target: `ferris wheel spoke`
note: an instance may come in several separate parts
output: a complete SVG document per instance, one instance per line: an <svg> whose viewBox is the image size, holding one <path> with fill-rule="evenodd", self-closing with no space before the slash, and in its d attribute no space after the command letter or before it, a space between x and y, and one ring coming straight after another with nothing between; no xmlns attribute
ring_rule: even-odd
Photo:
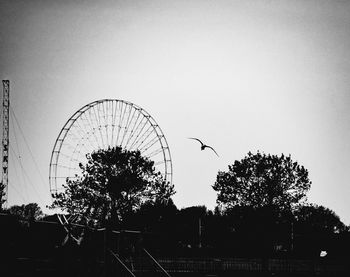
<svg viewBox="0 0 350 277"><path fill-rule="evenodd" d="M104 103L102 103L103 116L105 125L104 124L106 136L106 146L108 149L109 143L108 132L107 128L108 124L108 115L107 115ZM108 104L108 102L104 102L107 104Z"/></svg>
<svg viewBox="0 0 350 277"><path fill-rule="evenodd" d="M80 148L78 149L82 149L83 148L88 154L89 150L84 142L80 140L80 141L75 142L75 146L71 145L70 145L66 147L64 147L64 149L68 148L69 149L74 153L79 146Z"/></svg>
<svg viewBox="0 0 350 277"><path fill-rule="evenodd" d="M121 127L122 115L122 111L123 107L122 103L119 103L118 116L119 119L117 127L117 133L115 145L118 145L119 135Z"/></svg>
<svg viewBox="0 0 350 277"><path fill-rule="evenodd" d="M72 170L78 170L78 168L74 168L67 166L59 164L55 165L60 168L62 168Z"/></svg>
<svg viewBox="0 0 350 277"><path fill-rule="evenodd" d="M129 128L132 118L131 114L133 113L131 112L132 106L129 107L127 122L126 120L126 122L123 136L121 141L121 145L123 145L124 140ZM134 112L135 114L135 109Z"/></svg>
<svg viewBox="0 0 350 277"><path fill-rule="evenodd" d="M155 169L163 175L168 182L172 182L172 169L170 152L167 143L163 134L156 122L147 112L138 106L129 102L118 100L106 99L93 102L83 107L71 116L61 130L56 141L51 155L49 172L50 188L51 193L58 192L64 192L65 188L63 186L66 180L76 180L83 177L83 172L79 164L86 164L88 160L87 154L109 147L119 146L129 150L138 150L147 158L152 159Z"/></svg>
<svg viewBox="0 0 350 277"><path fill-rule="evenodd" d="M72 156L64 153L62 152L60 152L60 156L66 157L67 159L71 160L72 158ZM80 160L74 159L74 161L80 162Z"/></svg>
<svg viewBox="0 0 350 277"><path fill-rule="evenodd" d="M113 106L115 106L114 111L115 115L114 113L114 119L113 124L116 129L118 129L118 118L120 121L120 110L118 106L120 106L119 102L118 102ZM115 140L113 140L113 143L115 143ZM115 138L116 140L116 135Z"/></svg>
<svg viewBox="0 0 350 277"><path fill-rule="evenodd" d="M91 109L91 114L95 121L94 125L93 125L95 130L93 130L97 133L98 133L98 129L100 125L100 121L97 115L96 109L94 105ZM97 147L99 148L103 148L101 147L102 141L102 135L100 138L99 134L96 134L97 140L98 142Z"/></svg>
<svg viewBox="0 0 350 277"><path fill-rule="evenodd" d="M124 124L123 126L126 111L127 109L126 105L122 102L121 105L122 105L121 112L122 110L121 114L121 118L119 124L118 134L117 141L117 145L121 145L121 143L119 143L119 134L120 136L122 131ZM123 109L124 106L124 111Z"/></svg>
<svg viewBox="0 0 350 277"><path fill-rule="evenodd" d="M79 140L80 140L81 136L81 135L78 131L78 136L76 133L72 132L68 134L67 133L67 137L71 137L74 141L74 139ZM71 129L75 130L73 129L77 129L75 126L71 128Z"/></svg>
<svg viewBox="0 0 350 277"><path fill-rule="evenodd" d="M104 139L103 149L104 148L106 148L108 144L108 141L107 136L105 131L106 125L105 118L104 107L104 103L102 103L97 106L98 114L101 120L101 124L100 128L102 135L102 136Z"/></svg>
<svg viewBox="0 0 350 277"><path fill-rule="evenodd" d="M114 132L112 124L113 124L113 101L108 101L107 115L108 115L107 122L108 120L108 128L110 132L110 136L109 145L111 147L113 147L113 132Z"/></svg>
<svg viewBox="0 0 350 277"><path fill-rule="evenodd" d="M163 148L162 147L158 148L152 147L153 146L158 142L156 141L154 142L148 147L142 150L140 150L142 154L146 156L151 159L152 158L153 160L153 156L154 157L163 151Z"/></svg>
<svg viewBox="0 0 350 277"><path fill-rule="evenodd" d="M101 141L101 139L99 139L101 132L100 128L102 127L98 126L94 128L93 129L93 134L96 138L96 144L94 148L92 148L96 150L99 149L103 149L104 146L103 145Z"/></svg>
<svg viewBox="0 0 350 277"><path fill-rule="evenodd" d="M142 134L134 144L134 146L136 149L140 149L141 146L148 138L153 132L153 127L154 126L150 125L145 132L142 133Z"/></svg>
<svg viewBox="0 0 350 277"><path fill-rule="evenodd" d="M79 117L76 121L74 125L73 124L73 128L76 128L80 131L78 132L82 132L84 134L87 132L89 131L87 130L85 125L83 126L81 125L81 121L83 125L82 118L83 117Z"/></svg>
<svg viewBox="0 0 350 277"><path fill-rule="evenodd" d="M116 132L114 132L116 124L115 119L116 121L117 113L117 105L114 105L114 102L112 102L112 141L111 144L113 148L114 144L114 133ZM114 106L116 107L113 108L113 106ZM114 114L113 112L114 110Z"/></svg>
<svg viewBox="0 0 350 277"><path fill-rule="evenodd" d="M125 144L125 146L126 148L129 143L135 132L135 128L137 123L138 123L141 113L140 113L138 108L134 107L134 114L136 113L137 111L137 115L135 120L135 115L134 115L133 115L132 119L133 124L130 131L130 135L127 140Z"/></svg>
<svg viewBox="0 0 350 277"><path fill-rule="evenodd" d="M111 120L110 124L111 134L111 144L110 142L111 147L113 147L115 146L114 141L115 143L116 131L116 127L117 121L116 123L117 113L117 108L114 102L112 100L111 105L111 116L110 120Z"/></svg>
<svg viewBox="0 0 350 277"><path fill-rule="evenodd" d="M104 127L105 129L106 143L106 150L109 146L109 142L108 133L108 127L107 126L109 125L105 125Z"/></svg>
<svg viewBox="0 0 350 277"><path fill-rule="evenodd" d="M98 108L99 107L95 108L97 106L94 106L93 108L95 113L94 114L97 120L98 124L97 129L99 132L101 139L101 144L100 142L99 146L102 150L104 147L104 141L103 136L101 130L101 122L99 118L100 118L99 116L99 112ZM96 110L94 109L97 109L97 113L96 114ZM98 113L98 117L97 115Z"/></svg>
<svg viewBox="0 0 350 277"><path fill-rule="evenodd" d="M124 105L125 106L122 114L121 120L119 125L119 129L117 145L122 145L122 141L123 135L125 132L125 116L127 112L127 107L128 106ZM120 138L120 143L119 141Z"/></svg>
<svg viewBox="0 0 350 277"><path fill-rule="evenodd" d="M125 121L126 115L128 112L128 106L130 109L130 106L123 102L124 109L121 122L120 122L123 128L124 125L125 127Z"/></svg>
<svg viewBox="0 0 350 277"><path fill-rule="evenodd" d="M90 110L89 109L90 113L90 117L92 121L92 123L94 127L93 129L96 131L98 129L99 123L99 122L95 108L95 106L92 106ZM99 138L98 135L95 135L97 140L97 147L100 148L101 148L101 139L103 138Z"/></svg>
<svg viewBox="0 0 350 277"><path fill-rule="evenodd" d="M74 145L73 147L70 143L65 143L60 146L62 146L60 150L58 152L62 151L62 149L65 149L70 150L74 149Z"/></svg>
<svg viewBox="0 0 350 277"><path fill-rule="evenodd" d="M77 157L74 159L78 159L80 157L84 158L84 153L87 154L91 152L90 150L86 148L86 146L82 143L78 143L74 149L72 153L72 157ZM83 154L82 148L84 148L84 152ZM71 159L70 164L73 162Z"/></svg>
<svg viewBox="0 0 350 277"><path fill-rule="evenodd" d="M105 142L106 138L106 137L103 133L104 127L106 126L104 126L102 121L103 119L103 114L101 106L103 107L103 103L102 105L98 105L97 108L99 118L101 119L100 122L99 130L101 134L102 142L102 149L106 149L107 147L107 142ZM102 112L102 116L101 114Z"/></svg>
<svg viewBox="0 0 350 277"><path fill-rule="evenodd" d="M158 136L154 137L154 138L149 140L146 144L142 146L143 147L138 149L142 152L146 152L147 151L154 145L158 142Z"/></svg>
<svg viewBox="0 0 350 277"><path fill-rule="evenodd" d="M86 113L84 113L84 116L89 125L90 129L90 130L92 133L97 145L99 144L98 140L95 134L95 128L93 126L95 125L93 125L91 120L88 118ZM89 113L91 117L91 110L89 110Z"/></svg>
<svg viewBox="0 0 350 277"><path fill-rule="evenodd" d="M80 177L74 176L57 176L53 178L58 179L68 179L66 178L71 179L77 179Z"/></svg>
<svg viewBox="0 0 350 277"><path fill-rule="evenodd" d="M84 151L84 154L81 150L81 149L76 148L72 153L72 157L74 157L74 159L69 161L71 162L71 163L75 161L79 162L78 163L83 161L86 160L86 154L90 153L92 151Z"/></svg>
<svg viewBox="0 0 350 277"><path fill-rule="evenodd" d="M128 115L126 119L125 123L123 127L123 135L121 140L120 145L123 145L124 140L127 133L128 127L129 129L130 119L132 106L131 107L130 105L127 113Z"/></svg>
<svg viewBox="0 0 350 277"><path fill-rule="evenodd" d="M163 161L159 161L154 163L154 166L158 166L165 163L164 160Z"/></svg>
<svg viewBox="0 0 350 277"><path fill-rule="evenodd" d="M76 146L75 150L72 152L74 153L76 149L78 149L79 146L79 153L80 153L82 148L84 149L86 153L89 153L90 151L86 146L84 143L84 140L83 139L79 141Z"/></svg>
<svg viewBox="0 0 350 277"><path fill-rule="evenodd" d="M85 136L87 140L90 144L92 148L94 147L90 139L89 132L90 131L85 131L84 136ZM77 126L81 128L82 130L82 127L81 127L79 122L77 122ZM83 136L82 141L84 138Z"/></svg>
<svg viewBox="0 0 350 277"><path fill-rule="evenodd" d="M72 153L73 155L77 154L78 157L82 157L82 158L86 157L86 154L91 154L91 153L95 148L88 149L84 144L77 144L75 148Z"/></svg>
<svg viewBox="0 0 350 277"><path fill-rule="evenodd" d="M81 130L83 134L85 134L89 133L90 130L89 129L87 125L86 127L86 122L84 120L82 116L77 121L75 125Z"/></svg>
<svg viewBox="0 0 350 277"><path fill-rule="evenodd" d="M110 135L111 135L109 131L110 126L109 121L109 109L110 111L109 106L110 106L109 101L106 101L104 106L105 122L106 137L107 141L107 147L110 147L111 143L110 145Z"/></svg>
<svg viewBox="0 0 350 277"><path fill-rule="evenodd" d="M94 106L92 106L88 111L89 117L86 116L86 118L88 118L91 125L92 126L97 126L98 124L98 120L96 114L96 112Z"/></svg>
<svg viewBox="0 0 350 277"><path fill-rule="evenodd" d="M134 136L138 127L140 124L142 120L142 118L140 122L138 121L140 117L141 113L140 113L138 108L135 108L135 111L138 111L138 114L136 120L135 119L134 124L131 130L130 136L129 137L125 145L126 148L127 146L131 140ZM136 126L137 122L138 124L136 128Z"/></svg>
<svg viewBox="0 0 350 277"><path fill-rule="evenodd" d="M155 140L142 150L141 149L141 153L143 153L149 157L150 158L155 156L159 153L163 152L163 147L159 145L158 144L158 140Z"/></svg>
<svg viewBox="0 0 350 277"><path fill-rule="evenodd" d="M139 142L140 138L140 137L142 134L143 129L147 126L148 121L146 118L145 122L140 130L137 130L135 133L136 136L133 142L130 147L130 149L134 149L135 148L135 144L137 144ZM151 127L150 125L147 130ZM137 131L137 136L136 134Z"/></svg>
<svg viewBox="0 0 350 277"><path fill-rule="evenodd" d="M147 155L147 157L151 159L152 158L159 154L160 153L164 152L163 151L163 148L160 148L156 150ZM164 162L163 160L162 162Z"/></svg>

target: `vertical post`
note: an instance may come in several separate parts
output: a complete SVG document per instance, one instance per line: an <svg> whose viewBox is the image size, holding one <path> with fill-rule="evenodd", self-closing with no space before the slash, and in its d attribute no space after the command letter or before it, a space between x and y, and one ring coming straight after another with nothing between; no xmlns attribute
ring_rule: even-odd
<svg viewBox="0 0 350 277"><path fill-rule="evenodd" d="M198 228L199 242L198 247L201 248L202 246L202 237L201 239L202 234L202 230L201 217L199 217L199 221L198 224L199 224Z"/></svg>
<svg viewBox="0 0 350 277"><path fill-rule="evenodd" d="M9 99L9 95L10 85L9 80L3 80L3 114L2 112L3 120L3 126L2 149L2 178L0 188L0 204L2 208L7 206L8 190L8 172L9 150L9 104L10 106Z"/></svg>
<svg viewBox="0 0 350 277"><path fill-rule="evenodd" d="M294 250L294 225L293 220L292 218L291 227L291 244L290 251L293 252Z"/></svg>

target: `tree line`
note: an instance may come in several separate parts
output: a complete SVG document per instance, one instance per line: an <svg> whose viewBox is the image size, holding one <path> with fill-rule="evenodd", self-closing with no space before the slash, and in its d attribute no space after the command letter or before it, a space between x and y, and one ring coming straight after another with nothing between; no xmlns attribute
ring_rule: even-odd
<svg viewBox="0 0 350 277"><path fill-rule="evenodd" d="M213 211L209 210L204 206L197 206L179 209L173 202L171 197L175 194L174 186L167 183L155 169L152 161L142 156L139 151L130 151L116 147L87 154L88 164L79 164L82 173L73 180L68 180L64 185L64 191L53 195L54 201L51 207L61 209L66 213L78 215L79 223L94 228L108 226L113 229L136 230L143 232L148 239L150 246L157 252L164 255L221 255L254 256L266 254L280 255L317 256L321 250L328 249L332 255L347 255L343 246L345 240L349 240L349 229L332 210L322 206L308 203L306 195L312 184L308 176L308 170L293 160L290 155L272 155L258 152L254 154L250 152L241 160L237 160L224 171L219 171L215 182L212 187L217 194L217 205ZM38 219L42 217L42 212L36 204L11 207L8 212L21 218Z"/></svg>

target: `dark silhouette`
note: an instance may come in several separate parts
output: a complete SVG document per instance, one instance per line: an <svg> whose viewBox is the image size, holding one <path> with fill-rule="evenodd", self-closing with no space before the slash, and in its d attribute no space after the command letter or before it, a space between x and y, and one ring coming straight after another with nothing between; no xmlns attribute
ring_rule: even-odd
<svg viewBox="0 0 350 277"><path fill-rule="evenodd" d="M306 192L310 189L311 183L308 177L308 171L297 163L292 161L291 156L282 156L261 154L260 151L253 155L250 151L247 156L240 161L236 160L229 168L228 172L219 171L213 189L218 193L217 198L217 203L224 208L239 206L249 206L257 208L266 207L279 210L292 210L292 208L306 200Z"/></svg>
<svg viewBox="0 0 350 277"><path fill-rule="evenodd" d="M33 221L34 220L38 220L42 218L43 214L42 210L41 209L37 203L31 203L24 205L14 205L12 206L7 210L9 214L14 215L19 217L19 219L25 220L29 220Z"/></svg>
<svg viewBox="0 0 350 277"><path fill-rule="evenodd" d="M98 151L89 155L87 165L81 165L82 177L65 185L66 191L56 197L56 205L76 214L81 213L87 220L81 220L79 225L72 223L62 226L56 216L48 216L36 221L37 204L30 204L29 212L23 212L25 205L13 207L0 216L1 244L8 256L1 266L7 270L13 270L14 276L43 276L37 274L43 266L51 271L50 276L132 276L133 272L138 276L166 276L169 271L171 276L180 276L184 272L189 276L234 276L348 276L350 231L333 211L322 206L305 204L306 192L310 187L307 170L289 157L247 153L247 157L230 165L228 172L219 172L213 188L218 191L218 206L212 212L203 205L178 209L169 197L175 192L154 172L152 162L140 156L138 152L127 151L118 148ZM44 264L39 265L37 260L45 260ZM91 220L98 220L96 225Z"/></svg>
<svg viewBox="0 0 350 277"><path fill-rule="evenodd" d="M64 185L65 191L54 195L55 200L52 207L59 207L71 214L79 214L91 221L93 218L101 227L107 224L106 219L113 221L113 226L118 221L122 220L124 216L140 208L142 204L149 201L153 202L158 201L168 201L174 193L173 186L165 182L161 174L154 169L154 162L142 156L139 151L130 151L117 147L104 150L99 150L88 155L87 156L88 161L86 165L79 164L83 174L75 180L70 180Z"/></svg>
<svg viewBox="0 0 350 277"><path fill-rule="evenodd" d="M210 146L205 144L200 140L198 138L194 138L190 137L189 139L191 139L199 141L201 144L201 149L202 151L206 149L204 148L208 148L212 150L213 150L214 153L219 157L219 156L216 151L215 151L213 147Z"/></svg>
<svg viewBox="0 0 350 277"><path fill-rule="evenodd" d="M325 207L319 205L312 204L308 205L304 205L297 208L294 213L296 222L295 221L296 226L301 232L311 234L317 233L321 234L328 235L336 233L342 233L348 229L340 219L335 213L335 212Z"/></svg>
<svg viewBox="0 0 350 277"><path fill-rule="evenodd" d="M292 276L315 276L317 268L317 276L326 276L327 272L333 276L347 276L346 265L350 256L347 249L350 242L350 234L348 229L331 210L324 208L304 206L293 215L283 211L276 211L271 224L272 246L268 256L266 256L266 223L270 210L265 207L257 208L246 206L237 206L224 210L217 209L213 212L201 206L178 209L170 200L168 203L162 202L142 204L141 208L125 216L120 227L125 230L138 230L142 232L126 231L112 236L114 251L130 269L141 270L149 270L150 263L144 264L145 255L139 252L144 248L160 261L166 261L166 269L181 270L184 257L188 262L186 269L195 272L198 268L204 272L215 274L224 270L223 276L236 274L246 276L263 276L261 271L262 261L261 257L266 257L264 261L267 268L278 266L282 272L279 276L283 276L283 269ZM36 259L44 259L46 268L52 268L52 276L102 276L104 264L103 252L104 244L104 231L91 228L80 229L82 239L79 244L73 237L67 237L67 233L54 216L46 217L31 224L22 224L18 217L10 215L1 218L2 245L8 254L5 265L13 272L26 272L27 276L35 275L38 265ZM236 272L236 266L246 268L245 272ZM322 251L328 253L322 260L320 255ZM28 257L25 261L18 257ZM254 269L253 264L260 267ZM325 271L329 263L330 268ZM226 263L224 269L222 263ZM310 268L304 267L310 264Z"/></svg>
<svg viewBox="0 0 350 277"><path fill-rule="evenodd" d="M259 210L263 224L261 225L259 239L261 243L262 255L263 259L262 268L265 273L268 271L268 260L274 251L276 243L277 232L276 223L281 212L286 214L291 213L294 207L303 202L306 198L306 192L310 189L311 183L308 177L308 171L296 162L293 162L290 156L265 155L258 152L254 155L250 151L247 156L240 161L235 161L233 165L229 165L228 172L219 171L213 189L218 192L217 199L217 203L226 210L236 206L246 206Z"/></svg>

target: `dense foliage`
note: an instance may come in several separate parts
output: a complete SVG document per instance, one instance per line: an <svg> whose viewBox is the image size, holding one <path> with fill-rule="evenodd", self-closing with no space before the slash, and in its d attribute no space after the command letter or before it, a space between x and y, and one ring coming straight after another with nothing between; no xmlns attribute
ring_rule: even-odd
<svg viewBox="0 0 350 277"><path fill-rule="evenodd" d="M174 193L174 187L163 180L161 173L155 171L154 162L142 156L139 151L130 151L117 147L104 150L99 150L87 155L88 161L86 165L79 164L83 174L74 180L68 180L64 186L64 192L55 194L54 199L53 207L58 207L71 214L78 214L88 219L93 220L95 224L103 224L109 219L113 218L121 220L128 214L139 209L143 203L150 202L167 202Z"/></svg>
<svg viewBox="0 0 350 277"><path fill-rule="evenodd" d="M296 225L299 231L303 233L313 234L318 233L322 234L327 235L335 233L340 233L348 230L348 227L341 221L339 217L335 212L330 209L319 205L312 204L306 205L300 207L295 211Z"/></svg>
<svg viewBox="0 0 350 277"><path fill-rule="evenodd" d="M250 151L247 156L240 161L236 160L229 168L228 172L219 171L215 184L213 185L213 189L218 193L217 198L217 202L223 209L238 206L248 206L257 208L266 207L271 207L281 210L290 210L298 204L302 203L306 198L306 193L310 188L311 182L308 177L308 171L296 162L293 162L290 156L267 155L259 152L253 155Z"/></svg>
<svg viewBox="0 0 350 277"><path fill-rule="evenodd" d="M125 216L119 228L126 230L141 231L143 238L144 246L152 252L160 255L172 257L176 256L185 257L262 257L266 252L266 235L265 230L267 208L258 208L237 206L224 212L211 211L202 206L190 207L179 209L170 200L166 202L149 202L142 204L139 209ZM349 257L347 245L350 241L349 228L342 223L337 215L331 210L321 206L307 205L298 207L294 217L289 216L288 213L280 213L278 217L274 218L271 239L272 247L269 255L275 256L312 257L319 257L320 251L327 250L327 257ZM66 233L54 215L46 217L41 221L34 221L30 224L16 224L16 220L21 219L16 213L14 217L0 217L3 221L1 226L7 226L0 229L6 238L11 238L11 244L21 248L25 246L28 252L39 251L38 255L52 251L64 241ZM102 230L94 232L94 250L103 253L104 237ZM132 232L130 236L137 240L137 232ZM56 220L57 224L51 224Z"/></svg>
<svg viewBox="0 0 350 277"><path fill-rule="evenodd" d="M43 213L40 207L37 203L31 203L27 204L19 205L14 205L10 207L7 211L8 213L17 217L20 219L25 220L29 220L33 221L34 220L38 220L42 218L44 214Z"/></svg>
<svg viewBox="0 0 350 277"><path fill-rule="evenodd" d="M170 198L175 189L164 181L159 173L155 172L153 162L141 156L138 151L127 151L117 147L112 149L100 150L90 154L86 165L79 164L83 174L74 180L68 180L64 186L65 191L55 195L54 205L72 214L78 214L94 221L96 226L109 223L113 216L118 217L118 228L122 230L132 230L141 232L125 232L125 242L139 244L138 234L142 235L142 244L153 253L166 256L195 257L225 257L264 257L269 256L306 257L319 257L321 251L326 250L329 257L349 257L347 246L350 239L349 227L344 225L334 211L322 206L303 203L311 184L308 178L308 170L292 161L290 157L248 153L246 157L230 166L228 172L219 172L214 188L218 193L218 205L213 212L202 206L197 206L178 209ZM7 210L16 219L38 219L42 213L37 203L19 206L14 206ZM24 232L30 231L39 243L44 236L33 234L38 231L44 232L48 226L60 226L32 221L29 225L13 227ZM94 245L93 252L98 248L103 252L105 238L101 232L94 228L88 228ZM61 242L66 235L62 227L52 227L52 241L44 243L50 247ZM55 216L51 216L47 221L54 221ZM32 245L28 242L28 249L33 249ZM4 216L3 220L13 220Z"/></svg>

